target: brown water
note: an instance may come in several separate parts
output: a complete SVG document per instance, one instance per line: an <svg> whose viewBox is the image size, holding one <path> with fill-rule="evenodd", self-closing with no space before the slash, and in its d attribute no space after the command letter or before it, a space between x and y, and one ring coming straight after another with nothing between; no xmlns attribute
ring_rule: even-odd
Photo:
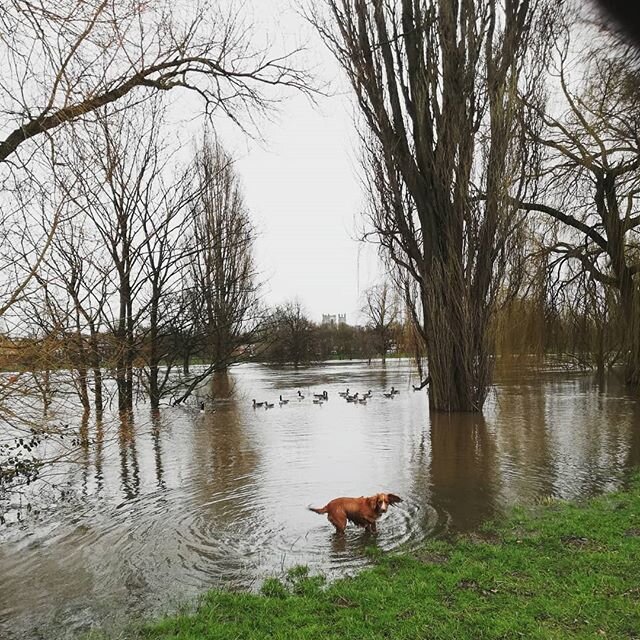
<svg viewBox="0 0 640 640"><path fill-rule="evenodd" d="M49 481L69 488L68 496L23 520L0 526L0 638L69 638L94 627L116 629L129 621L171 610L211 587L258 588L264 577L278 575L300 563L331 578L353 572L367 564L365 548L372 545L384 550L412 546L452 529L470 530L510 505L544 497L577 498L623 486L629 470L640 464L640 404L613 382L598 386L589 375L533 371L499 375L483 415L428 416L426 392L411 391L418 380L408 361L386 363L334 363L296 371L243 364L215 386L216 402L201 413L197 407L163 409L153 418L145 405L138 406L133 425L123 425L114 419L84 425L89 442L72 464L62 466ZM325 517L306 510L308 505L321 506L335 496L370 494L389 490L405 498L380 521L376 537L351 527L344 538L337 537ZM337 395L348 387L353 392L373 391L365 405L347 403ZM274 402L274 409L252 408L252 398ZM313 405L312 394L327 390L329 401ZM401 392L391 400L381 394L393 385ZM279 394L292 400L280 407ZM296 400L297 389L307 397Z"/></svg>

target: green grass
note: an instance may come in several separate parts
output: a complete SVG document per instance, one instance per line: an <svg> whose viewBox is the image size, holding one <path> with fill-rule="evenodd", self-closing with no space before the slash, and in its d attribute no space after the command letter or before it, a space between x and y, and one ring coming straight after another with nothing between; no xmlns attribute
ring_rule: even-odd
<svg viewBox="0 0 640 640"><path fill-rule="evenodd" d="M310 576L303 566L292 570L285 580L268 579L260 594L217 592L207 593L195 613L175 616L146 625L132 635L149 639L256 639L260 638L305 639L384 639L585 638L640 638L640 478L636 478L628 492L605 495L582 503L553 502L530 509L518 509L503 521L488 526L476 534L446 541L432 540L413 553L377 553L376 565L356 576L327 585L320 576Z"/></svg>

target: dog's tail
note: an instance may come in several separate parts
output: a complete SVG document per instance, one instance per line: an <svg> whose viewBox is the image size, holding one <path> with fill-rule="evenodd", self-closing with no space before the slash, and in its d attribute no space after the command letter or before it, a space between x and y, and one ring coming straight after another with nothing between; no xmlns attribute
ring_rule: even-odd
<svg viewBox="0 0 640 640"><path fill-rule="evenodd" d="M307 508L312 511L319 514L324 514L328 513L326 506L321 508L315 508L310 506Z"/></svg>

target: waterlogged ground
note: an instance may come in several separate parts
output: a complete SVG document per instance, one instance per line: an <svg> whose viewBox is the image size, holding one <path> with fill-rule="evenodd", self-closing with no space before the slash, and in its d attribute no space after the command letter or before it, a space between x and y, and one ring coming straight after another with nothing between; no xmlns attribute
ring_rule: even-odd
<svg viewBox="0 0 640 640"><path fill-rule="evenodd" d="M640 464L640 404L613 381L598 386L589 375L520 369L499 372L483 416L428 416L426 393L411 390L419 379L408 361L389 361L385 368L378 362L333 363L295 371L243 364L206 392L217 399L200 412L198 401L185 408L164 408L154 417L146 404L138 405L133 424L123 424L113 417L83 425L88 443L70 463L63 463L22 501L34 505L18 522L15 502L0 530L0 638L71 638L94 627L114 629L132 620L171 610L211 587L257 588L264 579L299 563L332 577L355 571L367 563L366 547L374 545L386 551L402 545L410 547L450 529L471 530L512 504L548 497L577 498L622 486L629 470ZM325 517L308 511L307 505L321 506L335 496L371 494L386 489L405 498L380 523L377 537L352 528L344 538L335 537ZM366 404L346 403L337 393L373 391ZM274 403L271 409L253 408L252 399ZM329 400L315 405L312 398L326 389ZM401 391L391 399L382 394L393 386ZM63 486L68 493L48 502ZM291 402L279 405L280 394Z"/></svg>

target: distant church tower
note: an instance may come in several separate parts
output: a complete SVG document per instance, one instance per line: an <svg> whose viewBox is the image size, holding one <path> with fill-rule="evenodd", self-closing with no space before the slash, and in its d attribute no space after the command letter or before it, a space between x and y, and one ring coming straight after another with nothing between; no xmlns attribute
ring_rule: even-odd
<svg viewBox="0 0 640 640"><path fill-rule="evenodd" d="M346 313L336 315L334 314L322 314L322 325L328 325L334 327L344 324L346 324Z"/></svg>

